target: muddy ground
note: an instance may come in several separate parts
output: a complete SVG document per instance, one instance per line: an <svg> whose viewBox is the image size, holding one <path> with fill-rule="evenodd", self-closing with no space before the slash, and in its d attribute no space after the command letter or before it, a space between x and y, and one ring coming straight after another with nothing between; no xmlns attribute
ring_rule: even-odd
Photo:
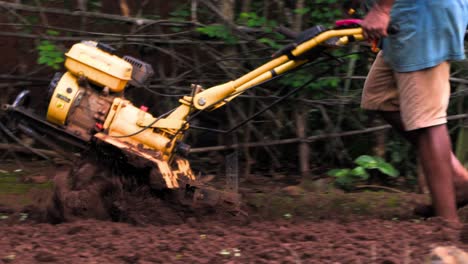
<svg viewBox="0 0 468 264"><path fill-rule="evenodd" d="M41 222L41 215L36 206L46 199L51 186L45 174L53 173L53 169L15 170L16 164L0 166L0 263L313 263L424 263L428 261L430 251L437 246L454 245L468 251L468 245L460 242L460 230L437 219L423 220L412 215L414 203L428 200L426 196L412 193L398 193L370 190L354 193L344 193L331 188L315 190L313 184L303 184L298 187L292 187L278 180L265 176L255 177L255 182L242 181L240 190L243 195L243 209L248 215L233 215L222 212L209 211L197 212L172 208L169 204L148 194L142 196L130 193L127 200L128 214L124 222L101 221L90 219L79 219L72 222L53 225ZM465 209L460 209L462 220L467 221Z"/></svg>

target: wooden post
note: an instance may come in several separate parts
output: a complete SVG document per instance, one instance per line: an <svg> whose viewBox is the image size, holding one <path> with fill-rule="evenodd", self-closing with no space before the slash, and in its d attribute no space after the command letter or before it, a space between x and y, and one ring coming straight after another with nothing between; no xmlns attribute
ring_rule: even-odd
<svg viewBox="0 0 468 264"><path fill-rule="evenodd" d="M301 140L298 147L299 163L300 171L302 178L310 177L310 166L309 162L310 158L310 154L309 143L304 140L307 138L307 115L303 106L301 105L296 108L295 113L296 129L296 133L297 137ZM295 18L295 22L293 27L294 31L299 32L302 30L302 14L298 13ZM303 0L298 0L296 4L296 9L301 9L304 7L305 1Z"/></svg>
<svg viewBox="0 0 468 264"><path fill-rule="evenodd" d="M304 178L308 177L310 174L310 166L309 162L310 158L310 151L308 142L306 141L307 116L304 112L303 107L298 107L295 112L296 129L296 133L297 137L301 140L299 144L298 150L299 158L299 164L301 176Z"/></svg>

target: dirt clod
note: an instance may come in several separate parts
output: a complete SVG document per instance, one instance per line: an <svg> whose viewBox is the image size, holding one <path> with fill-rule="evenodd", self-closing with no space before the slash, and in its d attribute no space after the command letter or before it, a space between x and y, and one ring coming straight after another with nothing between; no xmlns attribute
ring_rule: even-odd
<svg viewBox="0 0 468 264"><path fill-rule="evenodd" d="M39 262L54 262L58 260L52 253L45 251L40 251L35 254L34 259Z"/></svg>

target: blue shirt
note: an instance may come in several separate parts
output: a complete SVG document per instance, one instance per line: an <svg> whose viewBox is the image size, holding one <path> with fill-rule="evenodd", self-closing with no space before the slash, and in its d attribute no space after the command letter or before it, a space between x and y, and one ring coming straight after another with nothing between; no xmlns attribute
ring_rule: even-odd
<svg viewBox="0 0 468 264"><path fill-rule="evenodd" d="M399 26L400 30L397 34L391 35L383 41L383 47L384 60L397 72L408 72L415 71L435 66L444 61L457 60L461 60L465 58L464 49L464 36L467 29L468 21L468 0L395 0L391 13L391 23Z"/></svg>

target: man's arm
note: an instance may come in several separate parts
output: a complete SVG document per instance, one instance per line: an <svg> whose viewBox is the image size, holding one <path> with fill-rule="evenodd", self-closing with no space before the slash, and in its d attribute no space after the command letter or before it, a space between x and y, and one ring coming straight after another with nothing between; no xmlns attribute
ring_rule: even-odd
<svg viewBox="0 0 468 264"><path fill-rule="evenodd" d="M389 26L390 20L390 12L395 0L378 0L366 16L361 24L364 32L364 37L369 40L375 40L381 37L385 37L388 35L387 30Z"/></svg>

